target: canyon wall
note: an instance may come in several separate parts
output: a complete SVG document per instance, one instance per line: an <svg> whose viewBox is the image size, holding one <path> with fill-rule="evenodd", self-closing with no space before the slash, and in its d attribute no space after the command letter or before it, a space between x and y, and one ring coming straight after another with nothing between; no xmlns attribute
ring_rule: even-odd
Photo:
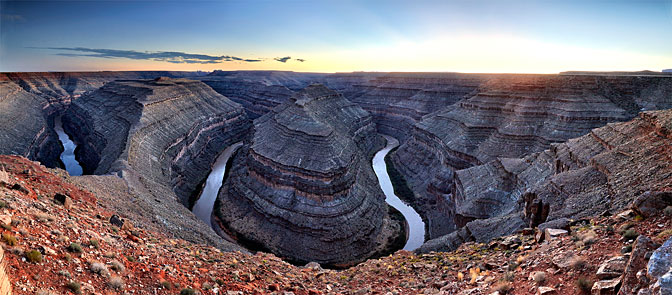
<svg viewBox="0 0 672 295"><path fill-rule="evenodd" d="M254 122L254 134L235 157L232 170L219 194L214 213L215 220L237 238L259 246L292 261L305 263L312 261L333 265L345 265L361 261L382 250L399 232L401 225L393 223L389 217L383 195L369 161L374 153L383 146L383 139L376 134L375 126L369 113L335 92L321 85L311 85Z"/></svg>
<svg viewBox="0 0 672 295"><path fill-rule="evenodd" d="M499 212L482 213L476 206L471 214L468 207L459 208L460 212L455 211L458 197L454 195L454 171L478 165L503 157L520 157L549 148L552 143L557 143L586 134L591 130L611 122L624 121L634 117L641 109L658 109L672 107L672 79L664 77L645 77L566 75L498 75L484 82L475 95L424 117L421 121L414 125L410 136L392 156L394 167L402 173L413 191L417 209L429 219L430 237L434 238L452 231L469 221ZM487 193L494 197L500 195L499 187L492 187ZM487 169L500 169L495 165Z"/></svg>
<svg viewBox="0 0 672 295"><path fill-rule="evenodd" d="M417 251L421 252L453 250L462 242L470 241L485 242L494 237L512 233L524 227L533 227L562 218L576 219L585 217L616 214L631 205L637 197L651 193L672 191L672 110L642 112L632 121L620 123L610 123L587 134L560 144L553 144L549 149L520 158L500 158L481 165L456 172L455 200L457 212L477 219L466 222L465 226L452 233L429 241Z"/></svg>
<svg viewBox="0 0 672 295"><path fill-rule="evenodd" d="M88 93L73 102L63 118L65 132L74 135L73 139L78 145L76 155L87 174L117 174L135 194L151 201L169 205L171 209L151 217L165 220L171 213L184 211L183 218L197 220L184 207L189 207L197 198L202 184L206 178L218 154L229 145L242 140L246 136L251 125L242 107L214 91L202 82L183 79L158 78L153 80L122 80L108 83L99 89ZM177 228L176 232L182 233L181 237L190 240L196 240L191 232L201 231L206 240L222 240L213 236L214 232L202 223L195 225L192 221L193 228Z"/></svg>

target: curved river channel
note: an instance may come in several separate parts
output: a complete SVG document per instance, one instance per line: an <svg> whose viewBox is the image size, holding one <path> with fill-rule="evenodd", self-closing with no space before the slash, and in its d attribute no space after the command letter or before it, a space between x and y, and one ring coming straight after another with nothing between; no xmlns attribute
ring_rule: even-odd
<svg viewBox="0 0 672 295"><path fill-rule="evenodd" d="M418 248L424 243L425 231L425 226L419 214L411 207L405 203L398 197L394 193L393 187L387 171L385 160L385 157L389 152L391 150L399 145L399 141L391 136L383 135L387 141L387 145L375 154L372 163L375 172L378 178L381 188L385 195L387 203L402 213L408 224L408 238L403 250L414 250Z"/></svg>
<svg viewBox="0 0 672 295"><path fill-rule="evenodd" d="M64 148L64 150L60 156L61 161L64 163L66 171L72 176L79 176L83 174L83 170L81 166L75 157L74 150L75 152L76 145L65 132L62 125L62 120L60 116L55 118L54 125L54 129L58 136L59 140Z"/></svg>
<svg viewBox="0 0 672 295"><path fill-rule="evenodd" d="M226 171L226 164L235 151L243 145L241 141L230 146L219 155L206 181L205 186L192 210L197 217L212 227L211 218L212 213L215 201L218 194L219 190L222 185L224 176Z"/></svg>

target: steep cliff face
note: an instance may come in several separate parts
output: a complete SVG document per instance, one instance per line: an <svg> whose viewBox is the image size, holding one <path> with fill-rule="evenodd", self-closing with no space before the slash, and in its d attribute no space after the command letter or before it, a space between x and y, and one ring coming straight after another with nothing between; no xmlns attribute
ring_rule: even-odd
<svg viewBox="0 0 672 295"><path fill-rule="evenodd" d="M268 112L273 108L289 99L294 92L286 87L281 85L269 85L256 81L242 80L216 76L209 76L199 79L204 83L211 87L220 94L225 96L233 101L242 105L251 119L257 118Z"/></svg>
<svg viewBox="0 0 672 295"><path fill-rule="evenodd" d="M478 216L490 214L475 209L473 213L455 212L457 196L453 196L453 181L454 171L485 163L500 157L519 157L546 149L552 144L588 133L591 129L605 125L609 122L622 121L632 118L641 109L672 107L670 92L672 88L672 78L656 77L525 75L502 75L484 83L476 95L427 116L413 127L411 136L393 156L395 167L403 174L415 193L416 203L430 220L430 237L436 237L451 231ZM497 195L500 188L493 187L490 194ZM485 174L500 168L493 166ZM464 177L460 181L470 181Z"/></svg>
<svg viewBox="0 0 672 295"><path fill-rule="evenodd" d="M311 85L254 122L254 137L241 148L234 160L233 169L221 190L215 208L215 219L238 238L256 243L278 255L299 262L315 261L333 265L348 264L360 261L382 249L401 227L389 219L383 193L380 189L369 161L374 152L382 146L382 138L375 133L375 127L369 113L322 85Z"/></svg>
<svg viewBox="0 0 672 295"><path fill-rule="evenodd" d="M215 92L205 84L193 80L161 78L153 80L135 80L111 82L73 102L63 119L66 132L74 135L74 141L79 144L76 154L85 169L85 173L102 174L130 169L136 172L146 181L161 185L168 185L175 191L181 203L187 205L192 194L207 174L218 153L230 144L242 140L250 126L242 107Z"/></svg>
<svg viewBox="0 0 672 295"><path fill-rule="evenodd" d="M62 150L56 135L50 126L48 118L48 113L43 110L47 107L47 102L40 96L27 92L14 82L0 78L0 127L0 154L20 155L31 159L40 160L45 166L59 167L59 155Z"/></svg>
<svg viewBox="0 0 672 295"><path fill-rule="evenodd" d="M403 142L409 134L411 127L425 115L453 104L460 100L473 94L476 89L488 76L484 75L448 73L390 73L382 76L375 77L355 87L360 88L362 95L354 95L350 99L372 114L380 132L398 137Z"/></svg>
<svg viewBox="0 0 672 295"><path fill-rule="evenodd" d="M455 172L455 201L457 213L473 220L456 232L427 242L419 251L450 250L465 241L486 241L496 236L509 234L525 226L535 227L542 223L562 218L581 218L590 216L615 214L628 207L639 196L648 192L672 191L672 110L642 112L632 121L621 123L611 123L601 128L592 130L588 134L561 144L553 144L550 149L520 158L500 158L484 164Z"/></svg>

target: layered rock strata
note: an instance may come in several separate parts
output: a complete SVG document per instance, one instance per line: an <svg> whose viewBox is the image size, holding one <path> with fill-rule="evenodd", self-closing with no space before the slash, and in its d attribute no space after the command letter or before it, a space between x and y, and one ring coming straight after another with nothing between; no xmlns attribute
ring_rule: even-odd
<svg viewBox="0 0 672 295"><path fill-rule="evenodd" d="M422 121L414 125L409 138L392 156L394 165L404 176L414 192L419 211L429 219L429 235L434 238L449 232L471 220L502 212L483 213L478 207L463 207L457 213L456 202L463 197L453 196L453 185L454 171L485 163L500 157L520 157L549 148L552 143L557 143L588 133L592 129L611 122L628 120L636 115L641 109L656 109L672 107L672 79L664 77L521 75L501 75L487 81L480 88L478 94L424 117ZM500 198L499 190L507 188L485 185L488 189L484 201ZM487 169L494 170L501 169L493 165ZM469 181L466 176L456 182ZM483 171L479 173L497 173L490 171Z"/></svg>
<svg viewBox="0 0 672 295"><path fill-rule="evenodd" d="M520 158L499 158L485 164L456 172L454 198L457 213L469 220L460 230L426 243L419 251L447 250L464 241L484 241L491 238L491 233L476 233L479 224L495 224L494 228L503 229L500 234L508 234L526 226L535 227L542 223L563 218L578 218L617 213L631 205L637 196L651 192L672 191L672 110L642 112L632 121L621 123L611 123L601 128L595 129L588 134L561 144L553 144L550 149Z"/></svg>
<svg viewBox="0 0 672 295"><path fill-rule="evenodd" d="M377 135L371 116L360 107L322 85L311 85L254 122L254 134L235 156L232 171L220 191L215 208L214 219L240 239L253 243L292 261L303 263L311 261L333 265L347 265L369 257L386 246L400 229L400 225L391 223L383 196L370 163L371 156L383 145L383 138Z"/></svg>
<svg viewBox="0 0 672 295"><path fill-rule="evenodd" d="M87 174L104 174L131 168L147 180L162 184L170 184L184 205L188 204L190 195L195 191L197 186L207 175L209 168L220 151L230 144L242 140L250 126L242 107L217 93L201 82L183 79L160 78L153 80L135 80L111 82L96 91L81 97L72 104L63 119L65 131L73 135L78 147L76 154Z"/></svg>

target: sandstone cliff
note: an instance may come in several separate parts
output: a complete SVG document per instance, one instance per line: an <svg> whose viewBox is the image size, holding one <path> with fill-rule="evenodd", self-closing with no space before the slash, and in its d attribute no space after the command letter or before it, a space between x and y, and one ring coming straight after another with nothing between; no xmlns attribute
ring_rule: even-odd
<svg viewBox="0 0 672 295"><path fill-rule="evenodd" d="M220 191L214 214L224 227L240 239L257 244L282 257L298 262L314 261L335 265L349 264L363 260L386 246L400 228L389 219L385 202L370 163L373 153L382 147L382 138L375 133L375 127L369 113L322 85L311 85L254 122L254 136L241 149L234 160L233 170Z"/></svg>

